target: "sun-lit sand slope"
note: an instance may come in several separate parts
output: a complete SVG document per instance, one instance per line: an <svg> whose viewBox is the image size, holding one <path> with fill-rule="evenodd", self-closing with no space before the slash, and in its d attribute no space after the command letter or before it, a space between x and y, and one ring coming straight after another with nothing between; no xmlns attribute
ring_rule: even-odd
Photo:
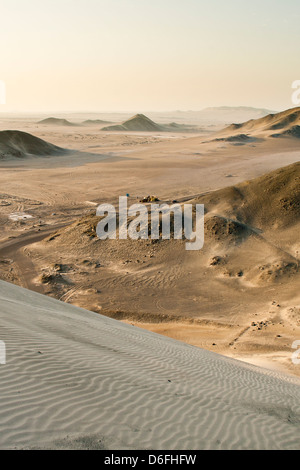
<svg viewBox="0 0 300 470"><path fill-rule="evenodd" d="M294 137L300 137L300 107L292 108L282 112L268 115L259 119L253 119L241 124L233 124L226 128L223 132L230 134L243 136L248 135L261 135L275 137L289 136Z"/></svg>
<svg viewBox="0 0 300 470"><path fill-rule="evenodd" d="M68 448L151 449L300 449L300 380L245 364L102 316L58 301L1 281L0 285L1 339L7 345L7 364L0 366L0 448Z"/></svg>
<svg viewBox="0 0 300 470"><path fill-rule="evenodd" d="M10 158L12 157L23 158L29 155L34 156L40 156L55 155L67 152L65 150L59 147L45 141L28 133L19 131L11 130L5 131L0 131L0 159Z"/></svg>

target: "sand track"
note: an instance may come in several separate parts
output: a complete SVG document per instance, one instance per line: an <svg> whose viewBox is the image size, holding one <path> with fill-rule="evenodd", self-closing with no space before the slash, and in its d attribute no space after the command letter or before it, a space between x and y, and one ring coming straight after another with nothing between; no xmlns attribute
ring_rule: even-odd
<svg viewBox="0 0 300 470"><path fill-rule="evenodd" d="M32 244L42 240L48 235L63 227L63 224L58 224L60 225L44 228L42 230L24 234L18 237L11 239L0 244L0 258L9 258L17 267L22 286L37 292L42 293L45 291L43 285L35 283L34 280L38 275L35 266L30 257L26 255L24 248Z"/></svg>

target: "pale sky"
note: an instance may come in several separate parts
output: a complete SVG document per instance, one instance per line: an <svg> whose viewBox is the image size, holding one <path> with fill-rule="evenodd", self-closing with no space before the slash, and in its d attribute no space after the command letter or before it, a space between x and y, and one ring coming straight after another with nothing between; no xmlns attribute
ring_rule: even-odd
<svg viewBox="0 0 300 470"><path fill-rule="evenodd" d="M0 0L0 79L6 83L6 105L0 105L0 111L99 111L144 111L199 110L207 106L253 106L279 110L291 107L292 82L300 78L300 0L85 0Z"/></svg>

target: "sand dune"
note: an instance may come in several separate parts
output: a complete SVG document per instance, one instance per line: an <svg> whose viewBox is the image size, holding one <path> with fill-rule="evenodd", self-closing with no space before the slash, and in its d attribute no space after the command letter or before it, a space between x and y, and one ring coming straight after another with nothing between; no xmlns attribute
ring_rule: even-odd
<svg viewBox="0 0 300 470"><path fill-rule="evenodd" d="M164 126L161 126L142 114L138 114L118 125L114 125L105 127L101 130L106 131L133 131L150 132L163 131L165 130Z"/></svg>
<svg viewBox="0 0 300 470"><path fill-rule="evenodd" d="M65 150L47 142L30 134L24 132L11 130L12 131L0 131L0 158L8 158L13 157L22 158L30 155L39 156L45 156L55 154L64 153Z"/></svg>
<svg viewBox="0 0 300 470"><path fill-rule="evenodd" d="M0 281L1 340L5 341L7 349L6 365L0 365L0 423L0 448L63 449L300 449L300 381L296 379L223 357L129 325L72 306L4 282Z"/></svg>
<svg viewBox="0 0 300 470"><path fill-rule="evenodd" d="M67 126L72 127L77 125L65 119L51 117L42 120L37 123L37 124L41 124L51 126Z"/></svg>
<svg viewBox="0 0 300 470"><path fill-rule="evenodd" d="M285 132L300 124L300 107L294 108L278 113L274 114L270 114L262 118L258 119L253 119L244 123L240 124L232 124L223 131L230 133L252 133L250 134L266 133L270 135L276 130L281 132Z"/></svg>
<svg viewBox="0 0 300 470"><path fill-rule="evenodd" d="M258 119L254 119L241 123L235 123L215 133L209 140L202 142L203 143L214 143L225 142L236 146L247 145L260 144L271 138L300 138L300 108L294 108L275 114L270 114Z"/></svg>

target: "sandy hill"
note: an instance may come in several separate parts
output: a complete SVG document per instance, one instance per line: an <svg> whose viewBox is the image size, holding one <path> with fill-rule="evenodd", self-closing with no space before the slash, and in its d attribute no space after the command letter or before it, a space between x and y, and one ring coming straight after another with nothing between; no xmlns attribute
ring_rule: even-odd
<svg viewBox="0 0 300 470"><path fill-rule="evenodd" d="M76 126L76 124L72 123L69 120L51 117L49 118L47 118L38 122L37 124L49 125L58 126Z"/></svg>
<svg viewBox="0 0 300 470"><path fill-rule="evenodd" d="M279 169L255 179L209 193L188 202L195 204L205 204L206 217L206 227L210 226L210 220L220 219L220 228L216 223L216 231L212 230L207 232L207 243L218 240L220 236L231 243L232 237L247 234L270 233L275 227L278 231L292 229L300 224L300 162ZM74 223L71 227L63 229L59 234L62 238L67 237L72 233L75 239L81 236L80 232L87 233L92 237L96 237L96 228L99 218L91 214ZM298 236L296 231L294 235L295 242Z"/></svg>
<svg viewBox="0 0 300 470"><path fill-rule="evenodd" d="M138 114L118 125L114 125L105 127L101 130L108 131L127 131L148 132L163 131L166 129L162 126L156 123L143 114Z"/></svg>
<svg viewBox="0 0 300 470"><path fill-rule="evenodd" d="M296 107L276 114L271 114L259 119L253 119L241 124L232 124L223 131L232 134L249 134L254 135L258 134L267 135L274 137L277 137L281 135L290 135L298 138L300 134L299 130L300 128L300 108Z"/></svg>
<svg viewBox="0 0 300 470"><path fill-rule="evenodd" d="M29 155L40 156L44 156L57 154L65 152L65 150L32 135L24 132L12 130L6 131L0 131L0 158L4 158L15 157L21 158Z"/></svg>
<svg viewBox="0 0 300 470"><path fill-rule="evenodd" d="M210 193L194 201L205 205L206 211L206 220L205 224L207 244L216 242L228 258L232 257L233 264L237 262L241 265L240 276L254 285L282 282L299 282L300 263L297 245L297 240L300 224L300 163L296 163L272 172L256 179ZM249 258L241 262L243 250L246 258L247 252ZM248 253L248 249L253 250L252 254Z"/></svg>
<svg viewBox="0 0 300 470"><path fill-rule="evenodd" d="M238 185L215 191L196 200L196 202L205 204L207 212L219 212L240 222L257 228L263 230L273 227L287 228L295 224L300 224L300 162L277 170L253 180L247 181Z"/></svg>
<svg viewBox="0 0 300 470"><path fill-rule="evenodd" d="M253 366L134 327L4 282L0 281L1 340L6 343L6 364L0 364L0 422L0 449L190 449L275 449L300 449L299 421L300 380Z"/></svg>
<svg viewBox="0 0 300 470"><path fill-rule="evenodd" d="M300 370L291 363L291 346L296 337L300 336L300 299L299 295L300 263L299 231L300 225L300 163L296 163L249 181L205 194L189 201L185 199L178 203L203 203L205 207L205 242L202 250L191 252L185 250L185 240L99 240L96 235L96 227L99 219L94 212L59 230L30 248L31 255L36 265L35 283L54 296L106 315L139 323L160 332L167 332L177 338L225 354L238 357L248 353L248 357L262 356L297 374ZM57 263L64 266L56 270Z"/></svg>

